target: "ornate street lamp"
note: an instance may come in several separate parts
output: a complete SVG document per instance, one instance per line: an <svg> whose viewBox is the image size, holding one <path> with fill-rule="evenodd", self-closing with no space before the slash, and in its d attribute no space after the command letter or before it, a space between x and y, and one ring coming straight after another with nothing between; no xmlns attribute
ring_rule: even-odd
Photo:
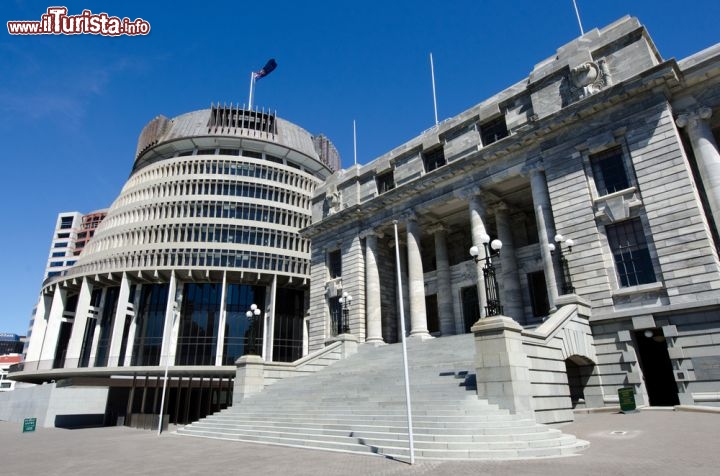
<svg viewBox="0 0 720 476"><path fill-rule="evenodd" d="M342 306L342 317L338 327L339 327L340 333L349 333L349 310L353 299L351 295L344 291L342 295L339 299L339 301Z"/></svg>
<svg viewBox="0 0 720 476"><path fill-rule="evenodd" d="M246 313L250 327L249 332L249 345L247 346L247 350L244 354L259 355L256 349L257 331L257 322L262 312L261 311L256 304L252 304L250 308Z"/></svg>
<svg viewBox="0 0 720 476"><path fill-rule="evenodd" d="M493 316L502 314L503 310L500 299L495 267L492 261L492 256L498 256L502 247L502 242L497 239L490 241L490 237L484 233L480 238L485 250L485 254L483 270L485 289L487 304L485 308L486 312L486 316ZM476 263L480 262L482 258L479 258L479 250L477 246L472 246L469 251L470 254Z"/></svg>
<svg viewBox="0 0 720 476"><path fill-rule="evenodd" d="M556 249L558 252L558 257L561 269L561 282L563 294L572 294L576 291L572 284L568 262L563 252L563 243L567 248L567 254L571 253L574 242L572 239L566 239L560 234L556 234L554 238L557 245L556 247L553 243L547 244L552 255Z"/></svg>

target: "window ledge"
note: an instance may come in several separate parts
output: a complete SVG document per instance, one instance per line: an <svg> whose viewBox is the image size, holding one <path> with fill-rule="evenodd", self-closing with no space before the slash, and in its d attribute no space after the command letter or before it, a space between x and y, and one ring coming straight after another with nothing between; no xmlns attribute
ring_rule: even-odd
<svg viewBox="0 0 720 476"><path fill-rule="evenodd" d="M618 289L612 291L612 297L618 297L625 296L649 292L659 291L664 289L664 285L660 282L651 283L639 285Z"/></svg>
<svg viewBox="0 0 720 476"><path fill-rule="evenodd" d="M616 197L627 195L631 194L636 192L636 188L637 187L634 186L618 191L597 197L593 199L594 203L602 202Z"/></svg>

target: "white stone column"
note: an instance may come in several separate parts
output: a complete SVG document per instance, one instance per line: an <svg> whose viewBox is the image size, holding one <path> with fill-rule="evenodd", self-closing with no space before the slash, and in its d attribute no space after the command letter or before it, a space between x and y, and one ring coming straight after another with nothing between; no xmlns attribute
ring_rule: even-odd
<svg viewBox="0 0 720 476"><path fill-rule="evenodd" d="M451 278L447 246L447 229L442 225L436 225L430 230L434 235L436 266L437 297L439 318L440 331L442 335L452 335L456 333L453 311L452 298Z"/></svg>
<svg viewBox="0 0 720 476"><path fill-rule="evenodd" d="M50 309L52 304L52 295L45 294L45 292L41 292L35 310L30 338L25 357L25 370L35 370L41 358L41 353L48 322Z"/></svg>
<svg viewBox="0 0 720 476"><path fill-rule="evenodd" d="M382 335L382 318L381 305L380 280L378 266L378 252L377 245L378 235L374 232L368 232L365 237L366 248L365 259L366 297L366 342L371 343L384 343Z"/></svg>
<svg viewBox="0 0 720 476"><path fill-rule="evenodd" d="M531 186L533 202L536 218L541 256L542 258L545 277L548 295L550 310L552 313L556 308L555 303L558 297L558 293L553 262L549 247L550 241L550 237L554 237L554 232L550 229L552 222L552 217L550 211L550 202L546 179L543 170L539 168L536 168L531 171Z"/></svg>
<svg viewBox="0 0 720 476"><path fill-rule="evenodd" d="M97 321L94 330L92 344L89 358L88 367L95 367L95 363L97 351L103 324L110 325L110 323L103 323L102 321L104 313L104 308L106 304L106 299L108 292L108 288L103 288L101 292L101 298L96 317Z"/></svg>
<svg viewBox="0 0 720 476"><path fill-rule="evenodd" d="M51 369L54 359L66 300L66 290L62 289L58 283L54 290L49 316L40 357L41 363L39 369Z"/></svg>
<svg viewBox="0 0 720 476"><path fill-rule="evenodd" d="M513 318L520 323L525 323L525 317L523 311L522 293L521 289L512 231L510 221L509 211L507 205L501 202L495 210L498 238L503 244L502 250L500 254L501 271L500 280L501 301L504 309L503 314Z"/></svg>
<svg viewBox="0 0 720 476"><path fill-rule="evenodd" d="M120 289L118 294L116 310L112 325L113 327L110 344L108 352L108 367L114 367L120 364L118 360L121 352L121 348L124 326L128 310L130 287L130 283L125 273L122 274Z"/></svg>
<svg viewBox="0 0 720 476"><path fill-rule="evenodd" d="M712 109L705 107L701 107L696 111L679 115L676 121L677 126L685 129L691 144L711 212L716 227L720 229L720 153L708 121L712 114Z"/></svg>
<svg viewBox="0 0 720 476"><path fill-rule="evenodd" d="M424 276L422 262L420 244L420 238L421 234L419 226L414 216L407 220L407 235L408 271L410 311L411 337L426 338L430 337L427 327L427 320L425 299Z"/></svg>
<svg viewBox="0 0 720 476"><path fill-rule="evenodd" d="M163 337L161 347L160 366L166 365L166 359L169 359L170 365L174 365L175 361L181 316L182 294L177 292L177 288L183 286L177 280L174 272L171 272L164 322Z"/></svg>
<svg viewBox="0 0 720 476"><path fill-rule="evenodd" d="M275 309L276 305L277 283L277 275L275 275L269 289L269 293L266 293L266 302L264 303L263 316L265 324L263 332L263 349L267 349L263 353L263 359L268 362L273 362L274 344L274 336L275 318L276 314Z"/></svg>
<svg viewBox="0 0 720 476"><path fill-rule="evenodd" d="M485 226L482 218L485 213L484 207L479 196L474 195L469 198L469 207L471 230L472 244L479 249L478 260L476 264L477 284L480 318L486 317L487 296L485 287L483 270L485 254L485 249L482 240L482 236L487 234Z"/></svg>
<svg viewBox="0 0 720 476"><path fill-rule="evenodd" d="M64 368L77 368L79 363L80 354L82 349L91 301L92 292L92 288L86 276L82 281L79 296L70 338L68 344Z"/></svg>
<svg viewBox="0 0 720 476"><path fill-rule="evenodd" d="M130 366L132 362L132 355L134 348L135 334L136 336L137 328L138 316L143 285L139 284L136 284L133 306L133 316L128 331L125 353L125 360L123 364L125 366Z"/></svg>
<svg viewBox="0 0 720 476"><path fill-rule="evenodd" d="M227 315L226 311L227 277L227 272L223 271L223 276L221 294L221 301L219 315L218 331L217 340L215 361L215 365L219 366L223 365L223 358L225 342L225 330Z"/></svg>

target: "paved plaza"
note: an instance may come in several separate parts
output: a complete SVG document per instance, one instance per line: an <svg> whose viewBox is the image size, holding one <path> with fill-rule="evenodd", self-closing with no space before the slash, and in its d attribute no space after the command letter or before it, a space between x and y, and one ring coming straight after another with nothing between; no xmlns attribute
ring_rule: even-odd
<svg viewBox="0 0 720 476"><path fill-rule="evenodd" d="M414 466L382 458L217 440L183 437L171 432L158 437L155 432L118 427L72 430L40 428L31 433L22 433L22 424L0 422L0 444L5 455L0 472L4 475L74 475L123 474L142 475L189 474L336 475L446 474L459 475L483 474L504 475L677 475L685 476L717 474L720 463L720 413L708 413L662 410L645 410L635 414L599 413L578 415L576 422L562 427L563 431L589 441L592 445L580 456L537 460L481 462L473 461L417 461Z"/></svg>

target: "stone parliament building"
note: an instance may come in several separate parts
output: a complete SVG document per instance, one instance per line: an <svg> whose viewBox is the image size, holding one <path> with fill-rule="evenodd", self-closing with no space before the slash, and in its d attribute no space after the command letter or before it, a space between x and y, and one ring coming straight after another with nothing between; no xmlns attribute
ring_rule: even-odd
<svg viewBox="0 0 720 476"><path fill-rule="evenodd" d="M663 59L642 24L627 16L606 27L585 33L534 67L527 78L368 163L341 170L333 144L269 113L217 105L170 120L161 116L144 127L131 177L74 267L44 282L24 362L10 377L32 383L63 382L62 391L78 390L108 425L137 414L157 414L165 365L171 378L165 417L174 423L190 423L257 393L339 345L381 349L400 340L400 308L404 309L405 329L416 346L467 333L474 339L477 396L517 414L531 414L540 423L572 421L572 409L618 405L618 388L632 387L638 405L720 405L720 235L720 44L681 60ZM22 406L11 401L1 419L17 417ZM245 313L254 303L259 319Z"/></svg>

